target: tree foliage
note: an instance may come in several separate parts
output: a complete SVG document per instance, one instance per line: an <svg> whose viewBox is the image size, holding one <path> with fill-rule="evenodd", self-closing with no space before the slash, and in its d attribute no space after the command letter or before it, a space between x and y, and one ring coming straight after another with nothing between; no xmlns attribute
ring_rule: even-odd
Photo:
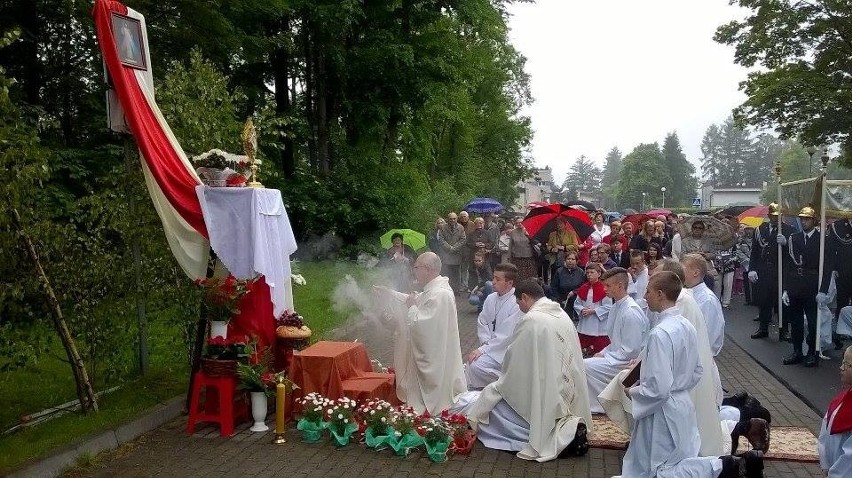
<svg viewBox="0 0 852 478"><path fill-rule="evenodd" d="M766 182L771 180L773 174L773 164L777 157L781 143L778 139L768 134L764 134L756 137L746 130L739 127L732 118L728 118L722 125L711 125L706 132L701 144L702 160L702 170L705 180L715 188L760 188Z"/></svg>
<svg viewBox="0 0 852 478"><path fill-rule="evenodd" d="M682 207L691 205L691 199L695 196L697 188L697 180L695 177L695 168L687 159L683 152L676 132L671 132L665 138L662 151L665 166L673 182L667 187L666 200L667 206L674 207Z"/></svg>
<svg viewBox="0 0 852 478"><path fill-rule="evenodd" d="M617 147L613 147L607 154L604 161L604 168L602 173L601 188L604 194L604 207L611 210L616 210L619 205L616 200L617 194L617 187L623 166L622 161L622 153Z"/></svg>
<svg viewBox="0 0 852 478"><path fill-rule="evenodd" d="M600 189L602 172L600 168L590 159L581 154L571 166L562 185L562 189L565 194L565 199L571 200L576 199L579 191L597 191Z"/></svg>
<svg viewBox="0 0 852 478"><path fill-rule="evenodd" d="M742 124L776 129L783 138L795 138L806 144L815 145L839 142L844 144L844 161L852 165L850 135L852 128L852 28L852 6L847 2L824 0L792 2L772 0L735 0L734 3L751 11L743 21L733 21L718 28L715 37L719 43L735 46L735 62L752 70L741 87L749 99L734 111L736 119Z"/></svg>
<svg viewBox="0 0 852 478"><path fill-rule="evenodd" d="M646 193L645 207L662 205L662 198L661 187L671 188L672 179L666 166L664 157L657 143L651 144L640 144L629 154L623 159L623 168L619 179L617 199L618 203L621 207L629 207L639 210L642 205L642 192Z"/></svg>

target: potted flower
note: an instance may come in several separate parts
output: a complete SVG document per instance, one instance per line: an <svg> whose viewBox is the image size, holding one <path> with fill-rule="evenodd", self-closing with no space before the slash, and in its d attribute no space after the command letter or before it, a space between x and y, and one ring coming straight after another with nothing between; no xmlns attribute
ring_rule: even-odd
<svg viewBox="0 0 852 478"><path fill-rule="evenodd" d="M444 419L440 417L429 417L428 413L419 420L417 429L418 433L423 437L428 456L434 462L441 463L447 460L447 453L452 440L450 428Z"/></svg>
<svg viewBox="0 0 852 478"><path fill-rule="evenodd" d="M328 423L328 428L337 446L341 447L348 444L352 435L358 428L354 416L357 405L355 401L346 397L343 397L330 403L326 407L326 412Z"/></svg>
<svg viewBox="0 0 852 478"><path fill-rule="evenodd" d="M210 377L231 377L236 374L237 366L237 362L247 362L249 357L254 353L254 346L241 340L227 339L221 336L215 336L208 339L201 358L201 367L205 374Z"/></svg>
<svg viewBox="0 0 852 478"><path fill-rule="evenodd" d="M423 443L423 438L416 432L415 428L418 417L413 408L405 406L399 406L391 413L392 423L392 432L389 434L388 443L397 455L402 456L407 456L411 449L415 448Z"/></svg>
<svg viewBox="0 0 852 478"><path fill-rule="evenodd" d="M358 409L358 414L365 427L364 434L366 445L371 448L380 449L387 445L388 436L391 431L391 415L393 411L393 407L389 402L382 400L370 400Z"/></svg>
<svg viewBox="0 0 852 478"><path fill-rule="evenodd" d="M469 427L467 419L463 415L457 414L451 414L446 410L441 412L441 417L447 425L450 431L452 438L452 442L450 445L450 449L453 453L461 455L469 455L476 440L476 433Z"/></svg>
<svg viewBox="0 0 852 478"><path fill-rule="evenodd" d="M303 441L307 443L315 443L319 441L321 437L322 430L327 428L328 424L324 420L326 415L324 407L330 403L330 401L317 392L311 392L302 398L295 401L302 406L303 411L301 417L297 423L297 429L302 432Z"/></svg>
<svg viewBox="0 0 852 478"><path fill-rule="evenodd" d="M201 287L203 292L203 298L202 305L204 314L210 322L211 326L210 337L218 336L227 337L227 323L234 315L239 314L239 304L242 299L249 291L248 286L252 281L248 280L240 280L230 276L223 278L214 277L196 280L195 284Z"/></svg>
<svg viewBox="0 0 852 478"><path fill-rule="evenodd" d="M269 371L267 362L251 364L241 363L237 363L237 374L240 380L240 389L250 391L252 415L254 423L250 430L256 432L265 432L270 428L265 424L265 420L268 410L268 397L272 395L271 387L275 384L275 374Z"/></svg>

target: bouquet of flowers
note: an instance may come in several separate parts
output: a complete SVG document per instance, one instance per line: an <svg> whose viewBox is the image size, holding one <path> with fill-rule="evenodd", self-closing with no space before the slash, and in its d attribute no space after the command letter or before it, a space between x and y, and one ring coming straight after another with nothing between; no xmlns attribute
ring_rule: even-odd
<svg viewBox="0 0 852 478"><path fill-rule="evenodd" d="M397 455L404 456L408 454L411 449L423 444L423 438L417 433L415 429L418 420L418 416L411 407L405 406L399 406L391 414L391 420L393 431L389 436L388 443L394 450Z"/></svg>
<svg viewBox="0 0 852 478"><path fill-rule="evenodd" d="M268 370L268 365L264 363L249 364L245 363L237 363L237 374L240 380L240 389L246 390L252 392L263 392L268 396L272 396L271 388L275 383L275 375Z"/></svg>
<svg viewBox="0 0 852 478"><path fill-rule="evenodd" d="M325 408L333 402L316 392L311 392L302 398L295 401L303 407L302 415L297 424L297 429L302 432L303 441L310 443L314 443L320 440L322 431L329 425L323 420L326 415Z"/></svg>
<svg viewBox="0 0 852 478"><path fill-rule="evenodd" d="M196 280L195 284L201 287L203 292L203 302L206 309L207 318L212 321L229 321L234 315L239 314L238 306L241 299L249 292L248 285L252 283L252 280L239 280L230 275L225 278L218 278L216 277Z"/></svg>
<svg viewBox="0 0 852 478"><path fill-rule="evenodd" d="M447 458L447 454L451 441L451 430L447 422L441 417L430 417L427 413L420 417L417 427L418 434L423 437L428 456L434 462L444 462Z"/></svg>
<svg viewBox="0 0 852 478"><path fill-rule="evenodd" d="M346 397L344 397L330 403L326 407L326 413L328 421L328 427L333 437L339 446L344 446L348 443L352 434L357 430L358 426L354 418L357 405L355 401Z"/></svg>
<svg viewBox="0 0 852 478"><path fill-rule="evenodd" d="M465 455L469 454L475 441L475 432L469 428L468 421L463 415L457 414L450 414L447 410L443 410L441 416L449 430L452 437L451 449L458 454Z"/></svg>
<svg viewBox="0 0 852 478"><path fill-rule="evenodd" d="M250 174L250 168L249 157L242 155L236 155L217 149L213 149L193 157L192 162L196 165L196 170L206 184L214 186L237 185L245 184L246 179Z"/></svg>
<svg viewBox="0 0 852 478"><path fill-rule="evenodd" d="M376 448L386 443L391 423L391 415L393 411L393 407L389 402L382 400L371 400L362 405L358 410L358 414L359 420L363 423L366 428L364 434L367 447Z"/></svg>

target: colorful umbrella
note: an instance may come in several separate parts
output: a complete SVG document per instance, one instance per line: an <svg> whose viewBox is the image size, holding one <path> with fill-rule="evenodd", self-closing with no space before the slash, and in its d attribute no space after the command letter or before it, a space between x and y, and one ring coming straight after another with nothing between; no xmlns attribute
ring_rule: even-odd
<svg viewBox="0 0 852 478"><path fill-rule="evenodd" d="M541 242L546 242L551 232L557 229L557 218L564 218L578 237L579 242L583 242L593 231L592 222L587 212L574 209L563 204L552 204L547 206L536 208L530 211L522 222L530 237Z"/></svg>
<svg viewBox="0 0 852 478"><path fill-rule="evenodd" d="M740 223L750 227L756 228L762 224L766 218L768 213L768 206L757 206L746 210L739 214L737 217Z"/></svg>
<svg viewBox="0 0 852 478"><path fill-rule="evenodd" d="M391 237L396 233L402 234L403 238L403 244L407 244L415 251L422 249L426 246L426 238L424 234L410 229L391 229L380 237L380 243L383 248L387 249L392 246L392 242Z"/></svg>
<svg viewBox="0 0 852 478"><path fill-rule="evenodd" d="M531 210L540 207L545 207L550 205L550 203L543 201L534 201L536 202L532 202L527 205L527 208Z"/></svg>
<svg viewBox="0 0 852 478"><path fill-rule="evenodd" d="M646 214L654 218L656 218L656 216L661 215L667 216L671 214L672 214L671 210L663 208L655 208L657 209L652 209L645 212L644 214Z"/></svg>
<svg viewBox="0 0 852 478"><path fill-rule="evenodd" d="M464 208L465 211L481 214L488 213L496 213L502 211L504 208L502 204L493 198L481 197L483 198L473 198Z"/></svg>
<svg viewBox="0 0 852 478"><path fill-rule="evenodd" d="M731 248L736 240L736 236L734 231L728 223L712 216L689 216L680 220L677 225L677 230L683 238L691 235L692 231L692 224L697 221L703 222L706 228L702 237L710 242L719 249L727 249Z"/></svg>
<svg viewBox="0 0 852 478"><path fill-rule="evenodd" d="M642 230L644 223L648 220L652 218L646 214L633 214L626 216L621 219L622 226L627 222L632 223L634 227L633 232L637 233Z"/></svg>

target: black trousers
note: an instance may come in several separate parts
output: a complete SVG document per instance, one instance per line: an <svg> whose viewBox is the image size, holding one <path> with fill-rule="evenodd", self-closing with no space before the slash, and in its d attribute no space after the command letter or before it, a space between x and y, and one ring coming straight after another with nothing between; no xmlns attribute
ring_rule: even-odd
<svg viewBox="0 0 852 478"><path fill-rule="evenodd" d="M459 278L460 270L460 264L453 265L445 264L444 266L450 285L454 292L458 293L460 290Z"/></svg>
<svg viewBox="0 0 852 478"><path fill-rule="evenodd" d="M807 337L806 341L809 354L816 354L816 349L815 344L816 336L817 304L814 296L805 296L803 297L789 297L790 304L787 308L787 312L785 316L789 321L791 328L791 338L794 353L802 354L802 343L805 339L804 335L805 317L807 315Z"/></svg>

